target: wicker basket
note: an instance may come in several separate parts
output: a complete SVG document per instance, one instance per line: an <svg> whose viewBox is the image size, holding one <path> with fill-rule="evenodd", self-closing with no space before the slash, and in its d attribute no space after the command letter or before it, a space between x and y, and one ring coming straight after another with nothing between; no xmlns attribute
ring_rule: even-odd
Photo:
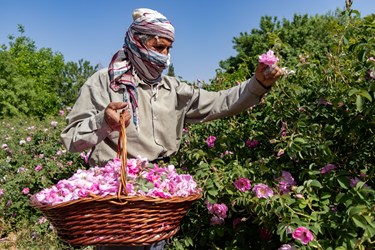
<svg viewBox="0 0 375 250"><path fill-rule="evenodd" d="M93 196L76 200L53 205L47 205L41 204L36 198L34 194L31 198L31 205L40 210L51 223L56 230L59 237L64 241L73 245L121 245L134 246L149 245L171 237L178 232L180 223L182 219L186 214L193 202L201 198L201 194L191 195L187 197L157 198L142 196L128 196L126 192L126 170L127 162L125 121L123 116L121 116L121 128L118 149L118 154L121 159L122 164L121 171L121 182L117 195L109 196Z"/></svg>

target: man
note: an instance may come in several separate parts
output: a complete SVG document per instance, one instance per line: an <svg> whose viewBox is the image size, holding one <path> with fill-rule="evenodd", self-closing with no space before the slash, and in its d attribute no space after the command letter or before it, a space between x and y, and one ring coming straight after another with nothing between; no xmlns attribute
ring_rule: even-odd
<svg viewBox="0 0 375 250"><path fill-rule="evenodd" d="M78 152L91 149L89 160L90 166L105 165L107 161L116 157L120 123L119 113L126 108L127 134L127 151L129 159L139 155L151 161L162 159L166 159L178 151L181 141L183 129L186 123L197 123L210 121L239 113L258 103L260 99L271 87L274 82L281 76L282 72L278 67L273 68L270 73L264 74L267 65L259 64L253 77L230 89L218 92L209 92L184 83L175 78L162 75L163 70L169 66L169 53L174 41L174 28L165 16L156 11L148 9L138 9L133 12L133 21L126 34L123 48L114 55L108 68L100 70L90 77L82 87L78 98L72 110L67 117L67 126L62 133L62 140L67 149L73 152Z"/></svg>
<svg viewBox="0 0 375 250"><path fill-rule="evenodd" d="M116 155L119 125L119 112L127 108L127 145L129 158L139 155L151 161L160 158L166 158L177 152L181 141L183 127L187 123L200 123L236 114L258 103L262 95L266 93L277 79L281 76L282 72L277 66L269 74L264 75L267 65L261 64L257 67L255 76L233 88L218 92L208 92L181 82L175 78L162 75L163 70L169 66L169 51L174 40L174 29L170 22L161 14L153 10L145 9L136 9L133 14L133 22L127 31L123 48L114 55L108 69L102 69L89 78L82 87L78 98L72 110L67 117L67 126L62 133L62 140L67 149L73 152L80 152L85 150L92 149L89 160L90 165L104 165L109 159L113 159Z"/></svg>

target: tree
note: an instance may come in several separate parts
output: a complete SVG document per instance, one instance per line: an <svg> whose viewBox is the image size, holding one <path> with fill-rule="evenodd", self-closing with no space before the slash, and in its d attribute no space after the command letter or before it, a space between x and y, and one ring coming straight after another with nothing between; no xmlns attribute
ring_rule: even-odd
<svg viewBox="0 0 375 250"><path fill-rule="evenodd" d="M58 107L59 101L57 94L57 89L62 79L62 70L64 66L64 62L62 54L53 52L48 48L42 48L38 50L33 40L23 35L24 31L24 27L19 24L18 30L22 36L15 38L12 36L8 36L9 40L9 50L4 44L2 47L0 62L0 68L5 70L0 73L0 83L3 93L0 97L1 112L0 116L30 115L37 116L41 118L47 114L52 112Z"/></svg>
<svg viewBox="0 0 375 250"><path fill-rule="evenodd" d="M73 104L78 96L78 93L81 87L84 83L94 72L98 70L99 65L93 66L87 61L81 59L76 63L71 61L66 63L63 72L64 76L64 80L61 84L58 91L58 95L60 99L63 106L68 106Z"/></svg>
<svg viewBox="0 0 375 250"><path fill-rule="evenodd" d="M23 26L19 24L18 29L20 37L9 36L9 45L2 44L0 51L0 87L2 90L0 97L0 118L9 117L20 115L35 116L42 118L49 114L57 113L61 106L72 104L77 96L78 90L83 83L92 73L98 69L98 65L92 67L89 62L81 60L77 63L72 62L64 63L64 58L62 54L54 52L49 48L37 48L34 41L24 35L25 30Z"/></svg>
<svg viewBox="0 0 375 250"><path fill-rule="evenodd" d="M174 77L175 75L174 68L173 64L169 64L171 65L169 66L167 75L170 76Z"/></svg>

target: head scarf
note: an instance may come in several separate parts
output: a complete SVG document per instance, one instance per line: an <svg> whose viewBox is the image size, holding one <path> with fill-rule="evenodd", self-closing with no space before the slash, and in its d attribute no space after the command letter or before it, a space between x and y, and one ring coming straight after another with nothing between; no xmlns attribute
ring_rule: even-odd
<svg viewBox="0 0 375 250"><path fill-rule="evenodd" d="M137 86L134 79L135 72L143 81L149 84L154 84L160 81L161 75L164 69L168 67L170 58L169 55L165 55L149 49L145 47L142 36L155 36L167 38L174 42L174 28L168 20L160 13L154 10L142 8L134 10L133 15L133 22L126 33L123 47L113 56L108 69L110 80L110 88L115 91L124 90L124 101L131 103L133 114L133 121L137 128L139 123L138 116Z"/></svg>

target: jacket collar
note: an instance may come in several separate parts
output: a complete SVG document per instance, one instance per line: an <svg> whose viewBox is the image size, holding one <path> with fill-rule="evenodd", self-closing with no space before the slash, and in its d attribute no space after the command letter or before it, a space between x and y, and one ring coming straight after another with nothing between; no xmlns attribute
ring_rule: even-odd
<svg viewBox="0 0 375 250"><path fill-rule="evenodd" d="M172 89L171 88L169 84L166 83L168 82L164 80L164 76L162 75L161 79L162 80L157 83L155 83L155 85L160 86L168 90ZM138 83L143 85L147 85L152 86L149 84L144 82L139 76L135 74L135 79Z"/></svg>

